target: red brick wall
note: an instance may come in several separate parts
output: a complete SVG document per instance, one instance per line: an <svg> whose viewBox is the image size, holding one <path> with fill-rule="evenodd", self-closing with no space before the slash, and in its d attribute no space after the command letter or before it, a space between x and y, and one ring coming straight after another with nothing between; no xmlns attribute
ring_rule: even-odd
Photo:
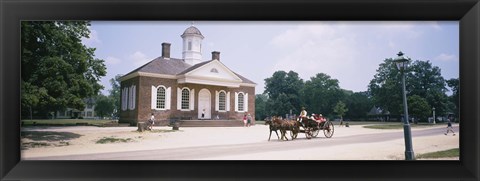
<svg viewBox="0 0 480 181"><path fill-rule="evenodd" d="M139 100L138 98L139 94L137 93L141 92L139 90L140 87L138 81L139 83L139 77L135 77L121 82L120 89L121 90L120 97L120 105L124 104L123 103L122 100L123 90L125 87L129 87L136 84L136 88L135 109L133 110L128 109L128 104L126 110L121 110L122 106L121 105L120 111L120 115L119 122L122 123L130 123L131 125L135 125L138 121L137 116L138 112Z"/></svg>
<svg viewBox="0 0 480 181"><path fill-rule="evenodd" d="M250 87L230 88L219 86L215 86L195 84L177 84L177 79L167 79L141 76L126 80L121 82L121 90L125 86L129 86L135 83L137 86L136 105L135 110L120 111L120 122L128 123L135 125L138 121L142 122L148 120L153 112L157 123L161 123L160 125L166 124L171 117L188 117L196 120L198 116L198 99L200 90L205 88L209 90L211 95L211 113L212 119L219 115L220 119L231 119L242 120L244 113L238 113L234 111L235 105L235 92L241 92L248 93L248 110L253 119L253 124L255 121L254 117L255 113L255 87ZM156 86L163 85L168 88L171 87L171 110L157 110L151 109L151 89L152 85ZM182 88L187 87L190 89L194 89L195 99L194 110L190 111L183 111L177 110L177 88ZM222 112L215 111L215 91L219 91L224 89L226 92L230 92L230 111Z"/></svg>

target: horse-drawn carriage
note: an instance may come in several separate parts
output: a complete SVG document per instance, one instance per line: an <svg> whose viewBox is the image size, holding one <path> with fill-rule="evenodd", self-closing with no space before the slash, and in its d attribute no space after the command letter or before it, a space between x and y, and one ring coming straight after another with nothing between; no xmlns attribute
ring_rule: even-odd
<svg viewBox="0 0 480 181"><path fill-rule="evenodd" d="M292 139L296 138L298 136L298 132L303 133L305 133L307 139L311 139L313 137L317 137L321 129L323 131L326 138L330 138L333 136L334 130L334 126L332 122L322 117L315 118L301 117L302 118L298 118L300 123L301 123L301 129L297 132L296 133L292 131L290 133L290 137L291 135Z"/></svg>
<svg viewBox="0 0 480 181"><path fill-rule="evenodd" d="M334 126L332 122L321 117L317 117L307 118L309 117L298 118L298 120L284 120L273 117L271 120L266 120L265 124L270 125L270 132L269 141L271 136L272 131L276 132L278 137L277 129L281 132L281 139L285 138L287 141L286 132L290 130L290 135L292 140L298 137L298 133L305 133L307 139L311 139L313 137L317 137L320 131L322 129L326 138L332 138L334 131Z"/></svg>

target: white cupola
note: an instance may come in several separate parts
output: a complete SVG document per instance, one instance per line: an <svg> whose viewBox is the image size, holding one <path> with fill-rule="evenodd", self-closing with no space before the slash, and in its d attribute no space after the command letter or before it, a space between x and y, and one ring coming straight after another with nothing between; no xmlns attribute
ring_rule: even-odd
<svg viewBox="0 0 480 181"><path fill-rule="evenodd" d="M183 39L183 46L182 57L186 63L191 64L189 65L194 65L199 63L202 62L202 52L201 54L202 41L204 37L198 29L192 24L189 28L187 28L181 36Z"/></svg>

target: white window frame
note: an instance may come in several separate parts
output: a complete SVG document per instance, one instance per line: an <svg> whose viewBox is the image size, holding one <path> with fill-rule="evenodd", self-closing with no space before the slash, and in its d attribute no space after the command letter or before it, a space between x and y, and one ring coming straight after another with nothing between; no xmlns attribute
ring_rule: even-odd
<svg viewBox="0 0 480 181"><path fill-rule="evenodd" d="M226 91L222 90L218 91L216 91L216 98L215 107L216 111L221 112L225 112L229 111L229 92L227 93ZM220 94L223 93L225 94L225 100L224 105L225 103L224 109L226 110L220 110Z"/></svg>
<svg viewBox="0 0 480 181"><path fill-rule="evenodd" d="M194 110L195 100L194 102L195 96L195 90L193 89L189 89L188 87L184 87L182 88L177 88L177 110L184 111L190 111ZM187 90L189 91L188 108L184 109L182 108L183 96L182 98L183 92L183 90Z"/></svg>
<svg viewBox="0 0 480 181"><path fill-rule="evenodd" d="M235 112L248 112L248 93L240 92L235 92ZM239 110L239 102L240 104L239 98L239 94L243 94L243 110Z"/></svg>
<svg viewBox="0 0 480 181"><path fill-rule="evenodd" d="M167 87L163 85L158 85L160 86L152 86L151 95L151 109L156 110L170 110L171 106L171 87ZM157 105L158 98L157 96L157 92L159 88L161 88L165 89L165 103L164 108L158 108Z"/></svg>

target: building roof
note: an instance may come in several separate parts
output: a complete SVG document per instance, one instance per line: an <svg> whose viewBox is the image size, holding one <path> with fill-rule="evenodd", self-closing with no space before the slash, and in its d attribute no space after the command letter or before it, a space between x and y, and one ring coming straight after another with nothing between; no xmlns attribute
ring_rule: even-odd
<svg viewBox="0 0 480 181"><path fill-rule="evenodd" d="M186 63L185 63L183 59L178 59L172 58L166 59L162 57L159 57L155 59L136 69L123 76L123 77L127 77L127 76L136 72L140 72L160 74L169 75L183 75L200 67L213 61L213 60L206 61L193 65L193 66ZM243 84L244 83L255 84L254 82L232 71L232 72L236 75L241 79Z"/></svg>
<svg viewBox="0 0 480 181"><path fill-rule="evenodd" d="M135 72L142 72L153 73L171 75L175 75L190 67L190 65L186 63L181 59L177 59L173 58L166 59L162 57L159 57L155 59L136 69L125 75L126 76Z"/></svg>
<svg viewBox="0 0 480 181"><path fill-rule="evenodd" d="M192 25L193 26L191 26L185 30L183 34L181 35L182 37L186 35L198 35L202 37L203 37L203 36L200 31L199 29Z"/></svg>
<svg viewBox="0 0 480 181"><path fill-rule="evenodd" d="M212 61L212 60L208 61L205 61L194 65L190 67L179 73L178 74L178 75L182 75L187 73L197 68L201 67L201 66L206 64Z"/></svg>

